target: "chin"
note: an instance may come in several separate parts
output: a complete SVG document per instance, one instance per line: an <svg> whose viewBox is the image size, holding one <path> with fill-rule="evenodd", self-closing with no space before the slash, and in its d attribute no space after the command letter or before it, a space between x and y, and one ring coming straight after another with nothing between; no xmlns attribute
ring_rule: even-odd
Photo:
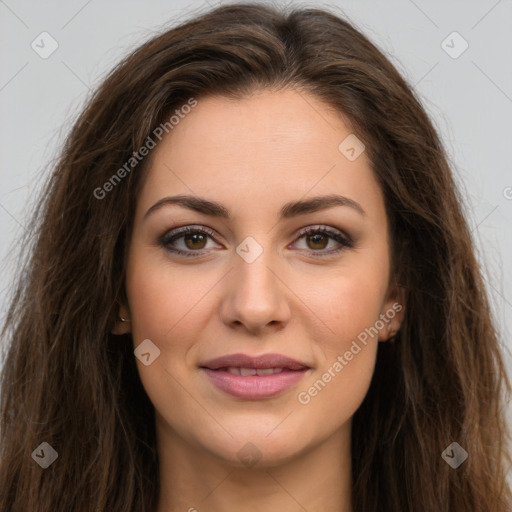
<svg viewBox="0 0 512 512"><path fill-rule="evenodd" d="M309 445L315 444L313 439L309 440L304 437L298 428L295 433L288 431L279 431L280 427L271 429L253 428L238 429L239 435L234 433L234 437L223 437L221 442L212 446L211 439L205 441L203 446L216 456L232 466L242 468L266 468L278 466L288 462L307 450Z"/></svg>

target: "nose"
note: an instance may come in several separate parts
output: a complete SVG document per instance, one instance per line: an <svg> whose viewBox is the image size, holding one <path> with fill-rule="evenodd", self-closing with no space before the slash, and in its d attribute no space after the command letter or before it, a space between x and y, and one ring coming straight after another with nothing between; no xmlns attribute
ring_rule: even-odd
<svg viewBox="0 0 512 512"><path fill-rule="evenodd" d="M228 274L221 309L222 320L229 327L249 332L256 335L262 335L268 332L280 330L288 323L290 316L290 308L288 298L290 292L285 283L284 276L280 275L275 259L269 252L265 251L253 262L249 263L235 253L234 258L234 267Z"/></svg>

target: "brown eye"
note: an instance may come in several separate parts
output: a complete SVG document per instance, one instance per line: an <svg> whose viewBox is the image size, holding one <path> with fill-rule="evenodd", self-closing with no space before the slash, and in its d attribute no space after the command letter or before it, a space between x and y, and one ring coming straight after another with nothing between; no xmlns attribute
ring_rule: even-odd
<svg viewBox="0 0 512 512"><path fill-rule="evenodd" d="M203 249L206 243L206 236L200 233L195 233L193 234L188 234L183 236L184 241L187 248L192 250L196 249Z"/></svg>
<svg viewBox="0 0 512 512"><path fill-rule="evenodd" d="M314 233L316 234L309 235L306 237L311 243L308 247L314 250L319 250L326 249L324 248L328 245L329 239L329 237L322 233Z"/></svg>
<svg viewBox="0 0 512 512"><path fill-rule="evenodd" d="M340 232L332 230L322 226L317 227L311 227L304 230L302 232L299 236L298 241L304 239L306 247L300 248L310 252L311 255L316 256L329 256L348 248L352 248L354 244L353 240ZM334 242L334 247L329 250L326 250L330 242Z"/></svg>
<svg viewBox="0 0 512 512"><path fill-rule="evenodd" d="M204 250L207 249L208 239L214 239L214 232L204 228L200 228L186 227L186 228L173 231L162 236L159 240L160 245L167 251L187 256L200 256L204 254Z"/></svg>

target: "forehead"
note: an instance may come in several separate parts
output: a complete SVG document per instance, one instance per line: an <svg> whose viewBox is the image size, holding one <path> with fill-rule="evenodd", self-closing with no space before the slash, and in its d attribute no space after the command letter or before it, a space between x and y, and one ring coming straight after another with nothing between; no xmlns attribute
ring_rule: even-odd
<svg viewBox="0 0 512 512"><path fill-rule="evenodd" d="M365 152L352 161L339 149L340 143L353 136L351 128L341 114L311 95L293 90L278 91L261 91L241 100L235 100L220 95L197 99L197 105L187 114L183 115L153 151L146 181L139 199L147 207L168 193L183 193L214 197L221 202L233 204L243 197L246 205L258 203L259 207L275 202L277 206L289 200L297 199L311 191L310 195L333 193L356 196L354 200L367 202L382 202L380 192Z"/></svg>

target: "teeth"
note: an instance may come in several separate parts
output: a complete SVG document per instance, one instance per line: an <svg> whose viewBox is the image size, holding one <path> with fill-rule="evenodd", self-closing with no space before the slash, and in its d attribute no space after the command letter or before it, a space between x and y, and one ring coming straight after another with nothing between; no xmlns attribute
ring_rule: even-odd
<svg viewBox="0 0 512 512"><path fill-rule="evenodd" d="M257 369L256 372L259 375L270 375L274 373L274 369L272 368L268 368L264 369Z"/></svg>
<svg viewBox="0 0 512 512"><path fill-rule="evenodd" d="M259 369L249 368L229 367L222 370L234 375L249 376L259 375L260 376L270 375L280 373L283 371L283 368L265 368Z"/></svg>
<svg viewBox="0 0 512 512"><path fill-rule="evenodd" d="M271 368L267 369L258 369L256 370L258 375L265 375L281 373L283 370L283 368Z"/></svg>
<svg viewBox="0 0 512 512"><path fill-rule="evenodd" d="M240 368L240 375L243 376L249 376L256 375L257 372L256 369L252 368Z"/></svg>

